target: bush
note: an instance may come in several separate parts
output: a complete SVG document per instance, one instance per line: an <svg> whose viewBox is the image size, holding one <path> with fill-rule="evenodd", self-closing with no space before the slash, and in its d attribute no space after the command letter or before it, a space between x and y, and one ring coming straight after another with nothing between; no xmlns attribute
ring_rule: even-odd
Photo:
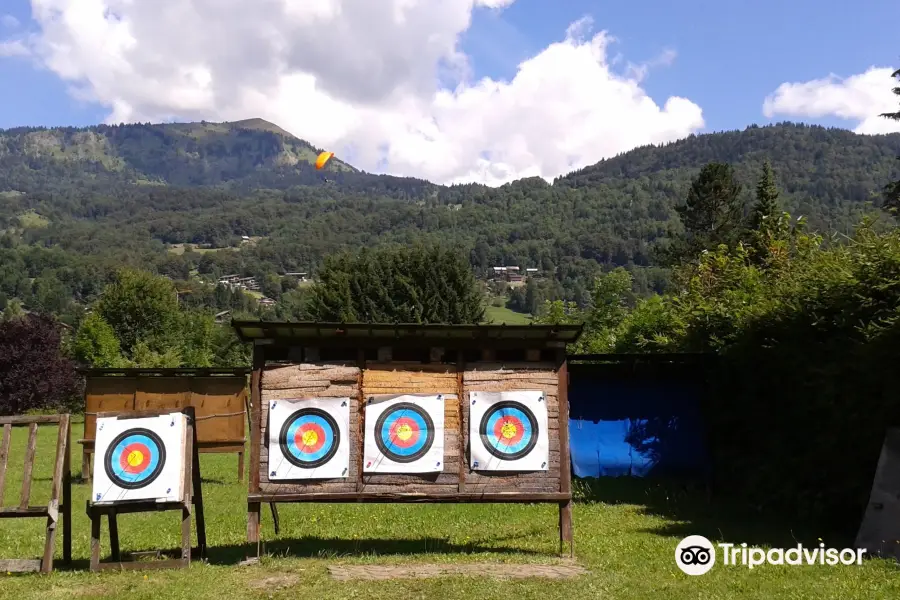
<svg viewBox="0 0 900 600"><path fill-rule="evenodd" d="M81 380L76 372L74 363L63 355L61 348L61 325L49 316L27 315L0 322L0 414L19 414L29 411L79 411L81 407Z"/></svg>

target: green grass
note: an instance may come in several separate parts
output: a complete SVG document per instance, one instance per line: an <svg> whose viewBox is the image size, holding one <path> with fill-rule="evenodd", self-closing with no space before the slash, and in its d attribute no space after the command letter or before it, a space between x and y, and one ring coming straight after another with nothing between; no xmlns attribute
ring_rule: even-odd
<svg viewBox="0 0 900 600"><path fill-rule="evenodd" d="M709 574L692 578L681 573L674 564L674 546L686 534L704 534L711 539L781 546L813 541L818 534L830 545L841 547L846 541L813 532L811 538L802 536L794 525L765 523L750 517L741 517L693 492L640 480L602 480L584 493L574 510L576 560L591 572L577 579L500 581L484 578L456 576L436 579L336 583L329 578L326 567L337 564L390 564L420 562L554 563L558 545L555 506L504 505L280 505L281 533L275 537L268 509L264 510L263 534L265 555L257 566L241 567L236 565L251 549L246 546L246 485L236 483L236 456L207 454L201 458L209 550L207 563L195 563L189 570L88 573L89 525L84 509L89 493L87 484L73 485L73 569L58 568L51 576L0 574L0 598L5 600L102 598L219 600L314 598L318 600L419 598L458 599L509 597L520 599L663 599L668 600L746 598L765 600L776 598L829 600L900 598L900 578L892 561L868 560L861 566L746 567L716 566ZM180 514L172 513L121 515L118 525L123 551L178 547ZM0 520L0 558L32 558L40 555L43 543L43 522L36 520ZM47 498L55 434L51 428L40 428L34 498ZM16 428L9 463L15 469L22 464L26 432ZM5 505L16 503L20 481L8 481ZM80 446L74 445L73 463L78 476ZM80 439L80 425L75 426L72 439ZM103 539L103 556L108 552L107 537Z"/></svg>
<svg viewBox="0 0 900 600"><path fill-rule="evenodd" d="M531 323L532 319L531 315L516 312L504 307L498 307L490 305L485 308L485 314L484 318L485 322L491 322L495 324L500 324L502 323L514 325L521 324L527 324Z"/></svg>

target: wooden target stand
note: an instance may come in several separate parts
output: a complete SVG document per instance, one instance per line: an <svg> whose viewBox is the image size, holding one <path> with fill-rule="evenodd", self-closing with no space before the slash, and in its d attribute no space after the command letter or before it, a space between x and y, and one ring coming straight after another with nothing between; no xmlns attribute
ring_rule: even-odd
<svg viewBox="0 0 900 600"><path fill-rule="evenodd" d="M69 452L70 430L70 414L39 416L12 416L0 417L3 432L0 444L0 519L13 518L46 518L46 538L43 559L12 559L0 560L0 571L15 572L35 572L48 573L52 571L59 522L62 521L63 535L63 563L71 563L71 485ZM34 506L30 504L32 478L36 449L38 424L58 424L58 429L55 460L53 469L50 498L46 505ZM29 432L24 463L24 473L19 504L15 507L2 507L7 470L12 426L29 426Z"/></svg>
<svg viewBox="0 0 900 600"><path fill-rule="evenodd" d="M98 418L115 417L121 420L160 416L180 412L186 415L187 429L184 448L183 485L183 495L181 500L176 502L160 502L153 500L141 500L96 504L88 500L87 513L91 521L91 549L90 568L92 572L114 569L131 570L186 568L190 566L192 554L201 558L205 553L206 540L201 481L194 408L186 407L179 411L167 410L108 412L97 414ZM182 514L181 528L182 538L180 558L145 561L134 560L122 561L119 545L117 515L140 512L174 511L179 509ZM104 514L108 519L112 563L100 563L100 547L101 521ZM192 512L196 519L198 547L192 550L191 521ZM133 558L148 555L163 555L164 551L130 553Z"/></svg>

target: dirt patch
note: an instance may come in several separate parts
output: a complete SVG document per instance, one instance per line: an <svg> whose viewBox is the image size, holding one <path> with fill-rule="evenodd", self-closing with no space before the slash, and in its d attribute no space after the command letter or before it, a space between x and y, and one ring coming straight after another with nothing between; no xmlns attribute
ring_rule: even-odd
<svg viewBox="0 0 900 600"><path fill-rule="evenodd" d="M274 591L288 588L297 584L300 582L300 576L293 574L280 574L266 577L248 582L248 586L253 589L264 591Z"/></svg>
<svg viewBox="0 0 900 600"><path fill-rule="evenodd" d="M345 565L327 567L332 579L339 581L364 580L372 581L411 578L426 578L455 576L486 577L500 579L515 579L536 578L559 579L575 577L589 573L586 569L574 563L550 565L532 564L493 564L476 563L455 565L435 564L395 565Z"/></svg>

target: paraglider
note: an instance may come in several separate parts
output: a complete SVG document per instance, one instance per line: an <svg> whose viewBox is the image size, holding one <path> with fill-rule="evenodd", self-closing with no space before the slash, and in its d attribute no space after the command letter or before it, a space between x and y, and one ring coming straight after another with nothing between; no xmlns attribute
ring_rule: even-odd
<svg viewBox="0 0 900 600"><path fill-rule="evenodd" d="M316 169L319 170L323 168L330 159L334 156L334 152L322 152L317 158L315 164Z"/></svg>

